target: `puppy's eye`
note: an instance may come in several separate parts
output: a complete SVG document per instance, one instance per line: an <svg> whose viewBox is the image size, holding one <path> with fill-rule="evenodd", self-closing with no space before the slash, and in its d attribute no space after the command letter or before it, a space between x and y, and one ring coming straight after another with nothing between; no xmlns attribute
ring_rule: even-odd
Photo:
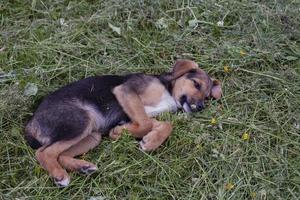
<svg viewBox="0 0 300 200"><path fill-rule="evenodd" d="M194 80L193 81L194 85L197 90L201 90L201 85L197 82Z"/></svg>

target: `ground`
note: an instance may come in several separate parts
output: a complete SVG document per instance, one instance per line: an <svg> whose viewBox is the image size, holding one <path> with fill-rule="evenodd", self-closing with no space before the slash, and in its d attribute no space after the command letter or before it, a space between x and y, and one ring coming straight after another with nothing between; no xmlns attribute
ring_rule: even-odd
<svg viewBox="0 0 300 200"><path fill-rule="evenodd" d="M68 1L58 0L1 0L0 5L0 183L0 199L185 199L298 199L300 194L300 49L300 3L295 0L241 0L237 1L223 0L199 1L187 0L138 1L124 0L99 1L93 0ZM169 70L177 58L186 58L195 60L210 75L222 81L223 97L218 101L211 101L203 112L188 116L181 112L158 116L164 120L170 120L175 127L172 135L164 145L155 152L145 153L138 149L137 141L125 134L120 140L113 142L106 138L97 148L81 157L98 165L99 171L88 177L72 173L72 182L68 188L57 188L44 170L40 168L34 156L34 152L23 139L24 125L34 111L43 96L68 83L94 74L124 74L132 72L159 73Z"/></svg>

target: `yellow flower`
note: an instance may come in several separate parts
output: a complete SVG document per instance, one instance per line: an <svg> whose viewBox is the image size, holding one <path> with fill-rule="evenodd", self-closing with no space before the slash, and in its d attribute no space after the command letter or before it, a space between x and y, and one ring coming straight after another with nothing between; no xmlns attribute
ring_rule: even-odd
<svg viewBox="0 0 300 200"><path fill-rule="evenodd" d="M227 73L230 71L230 67L226 65L225 67L224 65L224 72Z"/></svg>
<svg viewBox="0 0 300 200"><path fill-rule="evenodd" d="M242 50L240 50L239 54L240 52L240 56L242 56L242 57L246 55L246 52Z"/></svg>
<svg viewBox="0 0 300 200"><path fill-rule="evenodd" d="M232 190L234 188L234 184L230 183L228 183L225 185L225 189L228 190Z"/></svg>
<svg viewBox="0 0 300 200"><path fill-rule="evenodd" d="M216 125L217 123L217 122L216 118L212 118L210 122L212 126L213 125Z"/></svg>
<svg viewBox="0 0 300 200"><path fill-rule="evenodd" d="M256 192L251 192L250 194L252 198L256 198Z"/></svg>
<svg viewBox="0 0 300 200"><path fill-rule="evenodd" d="M242 136L242 138L244 141L248 141L250 138L250 134L246 132L244 132Z"/></svg>

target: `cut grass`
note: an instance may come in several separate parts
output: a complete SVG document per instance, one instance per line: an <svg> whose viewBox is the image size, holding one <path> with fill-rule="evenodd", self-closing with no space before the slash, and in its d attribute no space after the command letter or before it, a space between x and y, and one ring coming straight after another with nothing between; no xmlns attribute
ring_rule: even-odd
<svg viewBox="0 0 300 200"><path fill-rule="evenodd" d="M131 1L127 0L99 1L43 1L39 0L25 1L18 0L12 1L5 0L0 2L0 188L1 199L23 198L28 199L94 199L159 199L298 199L300 194L300 137L299 133L300 115L300 59L299 32L300 22L298 1L287 0L283 1L170 1ZM62 189L55 187L51 179L39 166L34 157L34 151L28 147L22 136L25 123L30 117L43 96L68 83L95 74L123 74L133 72L160 73L168 70L176 58L187 58L196 60L210 74L222 81L224 96L220 102L213 102L202 112L189 117L182 113L172 114L164 114L159 118L171 121L175 128L171 137L158 151L149 154L140 151L135 140L127 135L115 142L106 139L95 149L83 157L99 166L99 171L89 178L72 173L72 181L69 187ZM35 96L27 97L23 94L26 83L35 83L38 87L38 92ZM122 29L120 35L109 27L109 23ZM250 134L250 139L245 141L241 136L246 132ZM211 126L210 122L213 117L217 119L217 125ZM224 71L223 66L229 66L229 72Z"/></svg>

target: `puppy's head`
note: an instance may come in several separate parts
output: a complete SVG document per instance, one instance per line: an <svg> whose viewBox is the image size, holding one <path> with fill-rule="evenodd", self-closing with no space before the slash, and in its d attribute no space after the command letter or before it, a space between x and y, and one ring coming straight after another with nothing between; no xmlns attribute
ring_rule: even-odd
<svg viewBox="0 0 300 200"><path fill-rule="evenodd" d="M178 60L175 64L171 73L173 86L172 95L175 99L178 105L183 108L185 112L199 111L203 109L205 100L211 98L220 99L222 94L221 85L220 81L212 79L207 73L198 67L198 64L193 61L189 60ZM195 109L192 108L194 104Z"/></svg>

